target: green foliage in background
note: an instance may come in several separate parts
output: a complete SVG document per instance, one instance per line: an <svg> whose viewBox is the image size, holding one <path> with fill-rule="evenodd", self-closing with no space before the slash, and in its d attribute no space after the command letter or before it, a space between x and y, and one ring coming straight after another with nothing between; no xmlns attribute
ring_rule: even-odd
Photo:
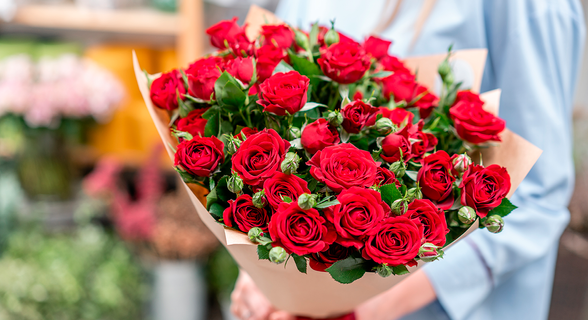
<svg viewBox="0 0 588 320"><path fill-rule="evenodd" d="M18 230L11 235L8 247L0 261L0 319L13 320L25 320L48 319L57 320L106 319L110 320L123 319L140 319L147 290L144 284L144 275L139 267L134 263L133 258L121 242L97 227L85 225L72 234L47 235L39 227L30 227Z"/></svg>

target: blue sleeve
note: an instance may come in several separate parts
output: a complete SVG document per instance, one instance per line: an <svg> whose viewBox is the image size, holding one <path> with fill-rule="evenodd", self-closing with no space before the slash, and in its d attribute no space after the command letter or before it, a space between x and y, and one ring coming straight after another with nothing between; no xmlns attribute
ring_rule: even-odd
<svg viewBox="0 0 588 320"><path fill-rule="evenodd" d="M485 72L483 87L487 90L502 88L500 116L506 120L507 127L542 149L543 154L510 200L519 208L506 218L504 231L499 234L491 234L486 230L478 230L450 249L443 260L429 264L424 269L436 292L439 301L452 319L464 319L489 296L494 288L506 282L515 271L545 256L553 249L569 220L568 204L573 188L573 172L571 126L572 101L585 34L582 9L576 0L548 1L527 0L523 1L501 0L484 0L484 17L489 54ZM537 273L538 280L548 275Z"/></svg>

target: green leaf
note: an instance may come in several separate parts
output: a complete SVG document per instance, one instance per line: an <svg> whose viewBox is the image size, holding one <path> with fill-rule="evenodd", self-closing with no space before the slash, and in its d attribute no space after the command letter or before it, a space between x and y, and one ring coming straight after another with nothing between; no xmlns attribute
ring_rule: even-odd
<svg viewBox="0 0 588 320"><path fill-rule="evenodd" d="M319 107L328 107L328 106L323 104L312 102L307 102L299 112L305 112L313 109Z"/></svg>
<svg viewBox="0 0 588 320"><path fill-rule="evenodd" d="M293 68L297 71L302 75L309 77L317 75L322 75L322 72L318 65L294 54L294 53L290 52L289 55L290 61L292 64Z"/></svg>
<svg viewBox="0 0 588 320"><path fill-rule="evenodd" d="M215 95L218 103L226 109L230 111L238 111L240 107L242 107L245 102L247 95L243 91L240 85L235 78L231 76L228 72L224 71L215 83L214 87L215 91Z"/></svg>
<svg viewBox="0 0 588 320"><path fill-rule="evenodd" d="M329 77L322 75L314 75L310 77L315 78L316 78L326 82L332 82L332 78L331 80Z"/></svg>
<svg viewBox="0 0 588 320"><path fill-rule="evenodd" d="M340 204L340 202L336 199L333 200L324 202L318 203L320 204L315 205L315 208L319 209L323 209L331 206Z"/></svg>
<svg viewBox="0 0 588 320"><path fill-rule="evenodd" d="M308 183L308 188L312 193L316 189L318 182L317 180L313 179Z"/></svg>
<svg viewBox="0 0 588 320"><path fill-rule="evenodd" d="M174 168L179 174L182 179L185 183L198 183L198 182L194 176L193 176L189 173L183 170L182 168L178 167L174 167Z"/></svg>
<svg viewBox="0 0 588 320"><path fill-rule="evenodd" d="M221 112L221 108L217 105L210 107L207 111L202 114L202 118L207 120L211 118L215 115L219 114Z"/></svg>
<svg viewBox="0 0 588 320"><path fill-rule="evenodd" d="M286 196L283 196L281 197L283 201L287 203L291 203L293 201L290 197Z"/></svg>
<svg viewBox="0 0 588 320"><path fill-rule="evenodd" d="M275 68L272 74L272 75L277 73L282 72L286 73L292 71L294 71L294 68L288 64L283 60L281 60Z"/></svg>
<svg viewBox="0 0 588 320"><path fill-rule="evenodd" d="M292 254L292 256L296 265L297 269L302 273L307 273L307 262L305 257L303 256L299 256L295 254Z"/></svg>
<svg viewBox="0 0 588 320"><path fill-rule="evenodd" d="M143 72L146 78L148 83L147 82L148 88L152 88L151 87L153 80L150 74L144 69L143 68Z"/></svg>
<svg viewBox="0 0 588 320"><path fill-rule="evenodd" d="M233 126L231 122L227 121L222 121L220 129L221 129L221 133L224 133L231 134L233 130Z"/></svg>
<svg viewBox="0 0 588 320"><path fill-rule="evenodd" d="M228 190L227 185L227 176L223 176L218 182L215 187L207 196L207 209L210 210L211 205L221 201L225 202L231 199L232 193Z"/></svg>
<svg viewBox="0 0 588 320"><path fill-rule="evenodd" d="M404 265L400 265L398 266L392 267L392 270L395 275L399 275L408 274L409 272L406 266Z"/></svg>
<svg viewBox="0 0 588 320"><path fill-rule="evenodd" d="M206 201L206 206L207 210L209 210L212 204L217 202L219 200L218 197L216 188L214 188L206 197L207 203Z"/></svg>
<svg viewBox="0 0 588 320"><path fill-rule="evenodd" d="M505 198L504 198L499 206L495 208L489 212L488 216L494 215L498 215L502 217L504 217L511 213L514 210L518 208L518 207L512 204L509 199Z"/></svg>
<svg viewBox="0 0 588 320"><path fill-rule="evenodd" d="M214 115L209 119L208 120L206 124L204 133L205 137L218 136L220 136L219 132L220 128L220 116L218 113Z"/></svg>
<svg viewBox="0 0 588 320"><path fill-rule="evenodd" d="M182 138L186 140L192 140L193 138L193 136L188 132L181 131L174 129L172 129L172 135L178 139Z"/></svg>
<svg viewBox="0 0 588 320"><path fill-rule="evenodd" d="M405 172L408 177L414 181L418 180L417 179L418 173L417 171L408 170Z"/></svg>
<svg viewBox="0 0 588 320"><path fill-rule="evenodd" d="M389 71L380 71L370 75L371 78L385 78L393 74L393 72Z"/></svg>
<svg viewBox="0 0 588 320"><path fill-rule="evenodd" d="M213 203L208 210L211 214L216 220L219 220L223 218L223 213L225 209L221 204L217 203Z"/></svg>
<svg viewBox="0 0 588 320"><path fill-rule="evenodd" d="M184 118L187 117L190 111L194 110L194 108L180 98L180 95L178 90L176 89L177 98L179 109L179 111L180 117Z"/></svg>
<svg viewBox="0 0 588 320"><path fill-rule="evenodd" d="M258 245L257 248L258 258L261 260L269 260L269 252L270 250L267 245ZM271 246L270 247L271 249Z"/></svg>
<svg viewBox="0 0 588 320"><path fill-rule="evenodd" d="M343 260L340 260L336 262L330 267L326 269L334 280L340 283L347 284L351 283L361 278L365 274L366 270L367 262L365 259L358 257L351 257L351 256Z"/></svg>
<svg viewBox="0 0 588 320"><path fill-rule="evenodd" d="M395 185L396 184L388 184L381 187L380 190L382 198L383 201L390 205L396 200L402 198L402 194L400 193Z"/></svg>

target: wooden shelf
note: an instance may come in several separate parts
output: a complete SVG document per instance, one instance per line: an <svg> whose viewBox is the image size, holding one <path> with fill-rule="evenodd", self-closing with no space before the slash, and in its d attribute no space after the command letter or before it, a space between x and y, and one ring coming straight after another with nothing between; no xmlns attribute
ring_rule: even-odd
<svg viewBox="0 0 588 320"><path fill-rule="evenodd" d="M10 23L20 25L34 27L77 30L110 32L139 34L162 35L177 36L180 29L180 19L177 14L167 13L148 8L128 9L120 10L104 10L80 8L72 4L68 5L27 5L19 7L14 18Z"/></svg>

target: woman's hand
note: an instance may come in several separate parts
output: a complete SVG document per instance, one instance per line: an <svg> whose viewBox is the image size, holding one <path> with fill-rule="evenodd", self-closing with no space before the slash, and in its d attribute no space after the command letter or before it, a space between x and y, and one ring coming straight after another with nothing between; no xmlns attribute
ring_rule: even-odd
<svg viewBox="0 0 588 320"><path fill-rule="evenodd" d="M276 310L269 301L258 288L248 274L241 270L233 292L231 295L232 304L231 305L231 312L241 320L295 320L295 317L283 311Z"/></svg>

